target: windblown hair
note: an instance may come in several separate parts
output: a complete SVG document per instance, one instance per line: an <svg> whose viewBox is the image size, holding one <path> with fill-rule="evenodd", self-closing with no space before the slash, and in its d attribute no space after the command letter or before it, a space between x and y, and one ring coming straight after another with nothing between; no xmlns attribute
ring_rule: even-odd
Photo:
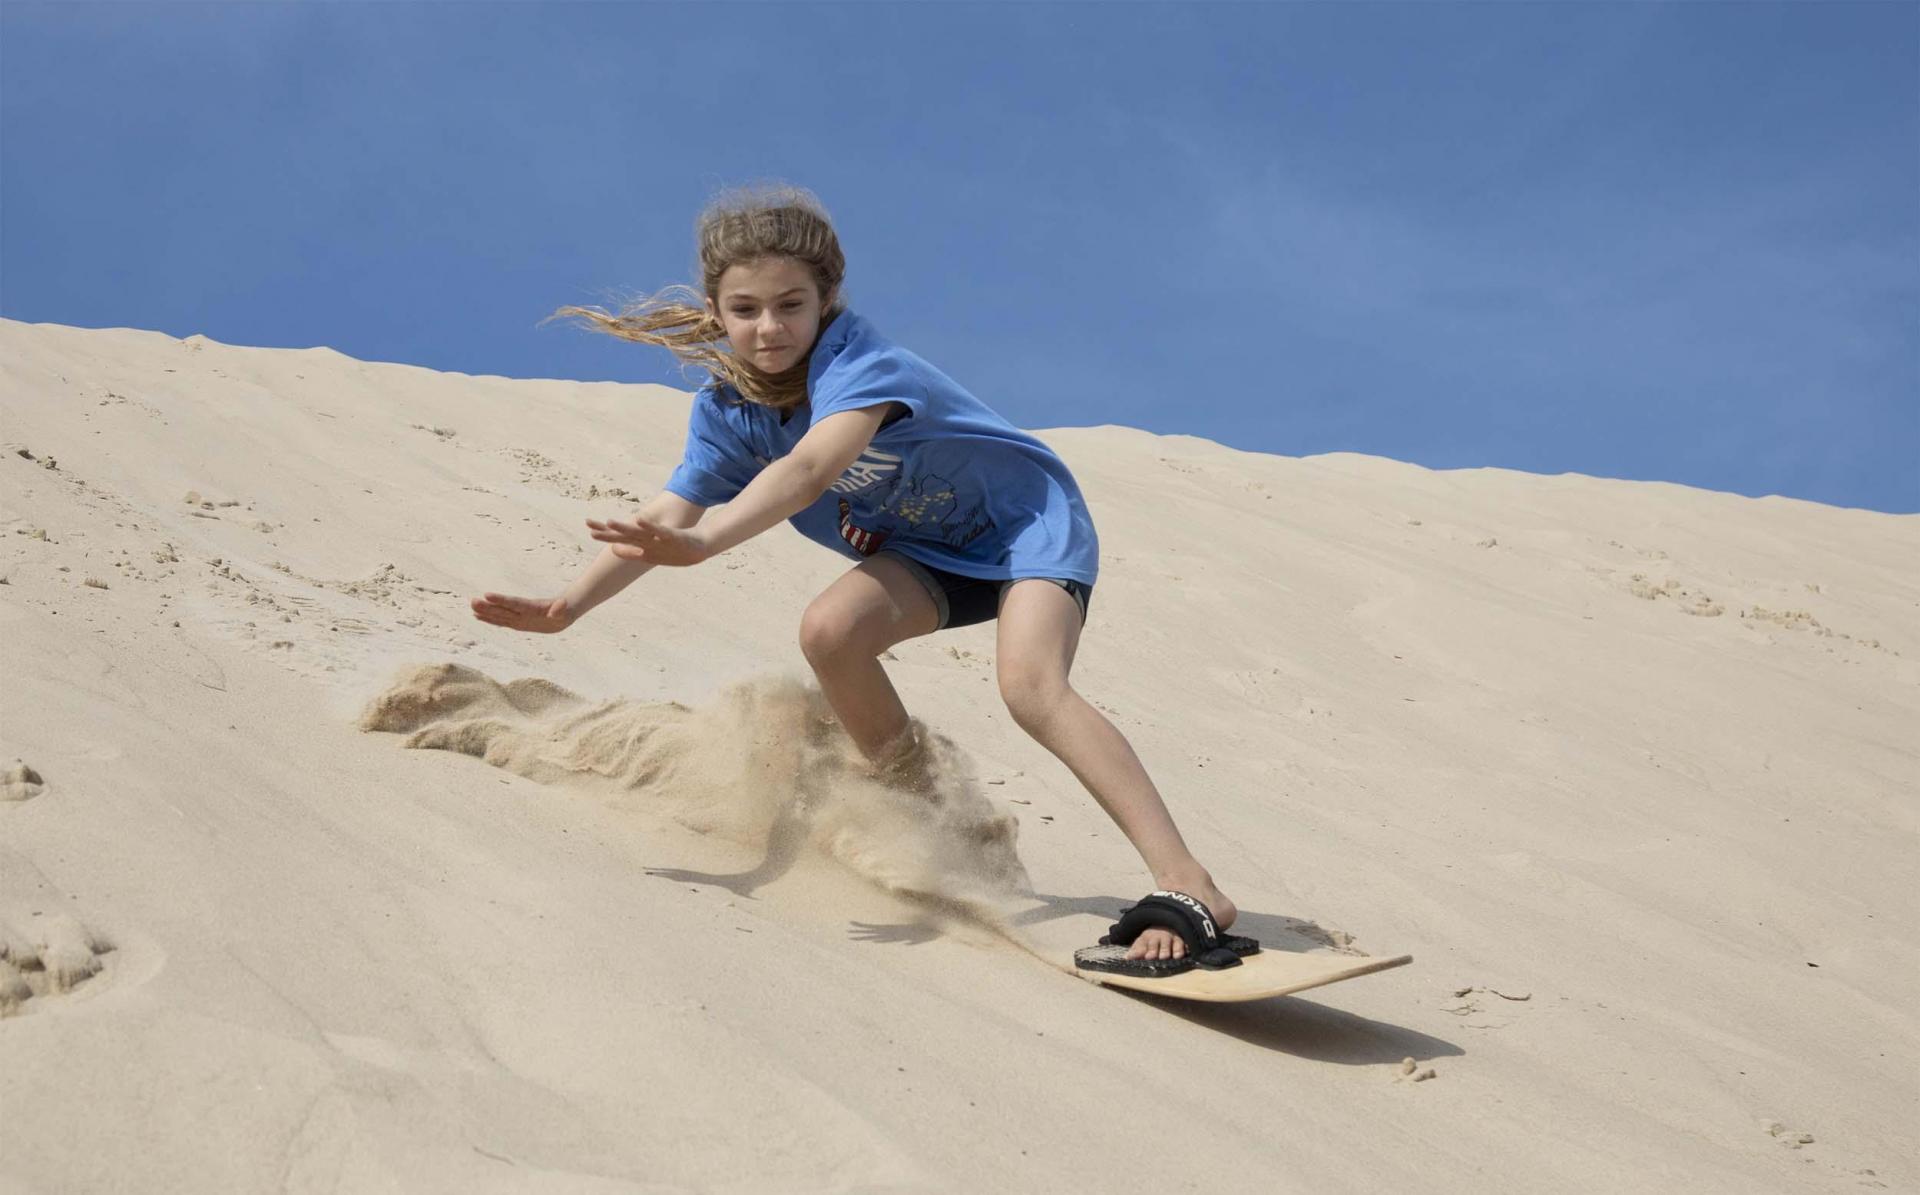
<svg viewBox="0 0 1920 1195"><path fill-rule="evenodd" d="M811 270L824 305L822 328L843 308L840 292L846 262L829 217L818 199L803 188L774 184L729 189L720 193L704 208L695 224L701 292L684 285L672 286L623 306L616 315L597 307L562 306L548 318L573 317L583 326L628 340L665 347L686 365L703 370L712 381L729 385L744 399L776 409L790 409L805 401L812 346L795 365L778 374L765 373L731 352L722 323L706 311L702 298L718 303L720 279L730 267L769 258L792 258Z"/></svg>

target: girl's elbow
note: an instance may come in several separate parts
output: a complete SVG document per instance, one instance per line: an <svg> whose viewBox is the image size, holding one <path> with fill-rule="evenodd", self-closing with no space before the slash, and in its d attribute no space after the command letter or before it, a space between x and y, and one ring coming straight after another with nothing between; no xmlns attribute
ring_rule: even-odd
<svg viewBox="0 0 1920 1195"><path fill-rule="evenodd" d="M844 471L830 461L807 459L794 460L795 467L796 488L805 496L809 504L823 496Z"/></svg>

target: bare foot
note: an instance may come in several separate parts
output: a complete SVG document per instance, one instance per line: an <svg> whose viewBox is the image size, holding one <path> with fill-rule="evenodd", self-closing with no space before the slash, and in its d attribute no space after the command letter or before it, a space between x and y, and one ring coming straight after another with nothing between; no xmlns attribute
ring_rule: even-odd
<svg viewBox="0 0 1920 1195"><path fill-rule="evenodd" d="M1202 902L1214 916L1216 931L1225 931L1237 918L1237 906L1214 885L1210 877L1204 874L1183 882L1158 882L1158 888L1182 893ZM1142 932L1132 945L1127 955L1128 959L1178 959L1187 956L1185 941L1168 930L1153 928Z"/></svg>

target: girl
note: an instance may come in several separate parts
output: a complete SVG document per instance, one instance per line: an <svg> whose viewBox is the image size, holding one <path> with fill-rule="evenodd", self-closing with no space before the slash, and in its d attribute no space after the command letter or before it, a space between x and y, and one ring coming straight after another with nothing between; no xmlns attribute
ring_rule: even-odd
<svg viewBox="0 0 1920 1195"><path fill-rule="evenodd" d="M923 762L902 704L878 657L895 644L942 629L997 619L998 691L1016 723L1072 770L1140 852L1158 888L1198 900L1221 930L1234 921L1236 909L1189 850L1134 751L1119 730L1070 686L1068 679L1097 571L1097 539L1079 489L1063 462L1039 440L1018 430L924 360L891 343L841 301L844 260L835 232L817 200L801 189L777 188L723 193L698 219L698 262L704 293L674 287L615 314L570 306L555 312L621 338L665 347L712 378L694 398L684 457L664 488L630 519L587 520L593 538L608 546L561 597L532 599L489 593L470 602L479 620L519 631L558 632L653 568L695 566L788 519L804 535L859 562L811 602L800 619L800 645L842 727L874 766L908 784ZM1213 937L1149 927L1132 939L1129 960L1184 959L1188 937L1205 946Z"/></svg>

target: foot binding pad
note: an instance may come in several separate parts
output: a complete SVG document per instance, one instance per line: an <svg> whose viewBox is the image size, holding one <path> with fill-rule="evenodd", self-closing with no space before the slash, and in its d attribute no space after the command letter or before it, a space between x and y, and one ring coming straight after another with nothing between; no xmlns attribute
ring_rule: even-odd
<svg viewBox="0 0 1920 1195"><path fill-rule="evenodd" d="M1218 970L1240 965L1241 957L1259 952L1259 944L1251 938L1221 933L1210 910L1201 901L1182 893L1160 890L1123 909L1120 920L1100 940L1101 945L1075 951L1075 965L1081 969L1144 976L1175 975L1195 968ZM1163 928L1181 937L1189 953L1182 959L1126 959L1127 948L1148 928Z"/></svg>

